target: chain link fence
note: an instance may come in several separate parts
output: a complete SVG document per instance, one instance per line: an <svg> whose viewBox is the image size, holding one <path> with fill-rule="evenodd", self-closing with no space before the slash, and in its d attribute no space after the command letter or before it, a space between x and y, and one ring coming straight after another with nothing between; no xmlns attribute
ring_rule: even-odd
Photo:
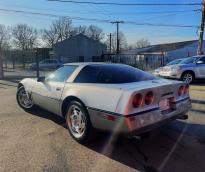
<svg viewBox="0 0 205 172"><path fill-rule="evenodd" d="M14 51L8 52L7 51L6 58L4 58L4 74L5 78L19 78L32 77L36 77L37 73L36 69L31 70L29 66L33 63L35 64L36 62L37 55L39 60L50 58L48 52L50 51L41 50L41 52L39 56L33 49L33 51L29 51L23 54L26 57L22 57L22 52L18 51ZM105 54L96 60L96 58L93 58L93 61L98 61L99 63L99 59L103 62L116 63L120 63L129 65L140 69L145 71L149 71L151 72L155 70L155 69L165 65L167 61L166 57L162 54L118 54L120 55L114 54ZM40 72L40 76L44 76L53 71L51 70L41 70ZM44 53L43 55L41 54Z"/></svg>
<svg viewBox="0 0 205 172"><path fill-rule="evenodd" d="M140 69L143 70L148 71L152 71L156 69L157 68L164 66L167 62L167 58L162 54L118 54L120 55L112 54L107 54L105 55L104 56L104 60L105 62L118 63L126 64Z"/></svg>

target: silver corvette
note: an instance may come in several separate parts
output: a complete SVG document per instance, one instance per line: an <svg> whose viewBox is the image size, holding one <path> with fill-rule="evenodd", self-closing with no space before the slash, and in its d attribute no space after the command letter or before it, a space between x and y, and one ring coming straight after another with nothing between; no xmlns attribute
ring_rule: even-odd
<svg viewBox="0 0 205 172"><path fill-rule="evenodd" d="M17 95L16 95L18 104L25 110L32 110L34 107L39 106L65 118L69 132L74 139L82 143L88 141L93 136L93 132L97 129L126 134L136 134L149 131L170 121L186 116L191 106L189 94L189 86L179 81L171 81L158 78L150 74L135 68L126 65L118 64L92 63L73 63L65 65L54 72L47 77L41 77L37 79L23 79L18 85Z"/></svg>

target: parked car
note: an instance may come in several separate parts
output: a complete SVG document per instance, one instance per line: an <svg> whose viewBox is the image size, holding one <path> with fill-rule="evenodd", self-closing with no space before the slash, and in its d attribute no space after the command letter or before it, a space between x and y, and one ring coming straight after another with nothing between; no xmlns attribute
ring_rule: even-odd
<svg viewBox="0 0 205 172"><path fill-rule="evenodd" d="M160 76L166 77L168 78L179 79L188 83L190 83L194 81L196 79L205 79L205 56L192 56L194 57L190 57L186 58L183 60L178 64L165 67L164 67L162 72L160 72Z"/></svg>
<svg viewBox="0 0 205 172"><path fill-rule="evenodd" d="M18 84L18 88L16 96L18 104L25 110L32 110L35 105L39 106L65 118L69 133L76 140L81 143L88 141L93 136L93 132L97 129L114 132L117 134L135 134L144 133L178 118L184 117L189 110L191 106L189 94L189 85L179 81L174 81L158 78L148 73L127 65L119 64L91 63L74 63L72 64L66 64L51 74L47 77L41 77L37 79L31 78L24 79Z"/></svg>
<svg viewBox="0 0 205 172"><path fill-rule="evenodd" d="M177 59L170 62L165 65L164 67L167 66L179 64L184 58L180 59ZM163 67L160 67L156 69L155 70L153 74L156 76L160 76L160 72L163 71Z"/></svg>
<svg viewBox="0 0 205 172"><path fill-rule="evenodd" d="M63 64L64 63L60 60L56 59L45 59L47 60L43 60L39 62L39 69L43 70L50 69L56 69L62 66ZM36 70L37 68L37 64L35 63L33 63L29 65L29 68L32 70Z"/></svg>

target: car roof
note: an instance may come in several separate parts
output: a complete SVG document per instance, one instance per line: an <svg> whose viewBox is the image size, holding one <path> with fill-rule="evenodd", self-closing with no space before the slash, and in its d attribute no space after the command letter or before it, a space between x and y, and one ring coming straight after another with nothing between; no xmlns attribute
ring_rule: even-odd
<svg viewBox="0 0 205 172"><path fill-rule="evenodd" d="M91 65L104 64L114 64L112 63L98 62L76 62L72 63L65 63L64 66L73 66L71 65L76 66L84 66Z"/></svg>
<svg viewBox="0 0 205 172"><path fill-rule="evenodd" d="M198 58L202 57L205 57L205 55L198 55L194 56L191 57L200 57Z"/></svg>

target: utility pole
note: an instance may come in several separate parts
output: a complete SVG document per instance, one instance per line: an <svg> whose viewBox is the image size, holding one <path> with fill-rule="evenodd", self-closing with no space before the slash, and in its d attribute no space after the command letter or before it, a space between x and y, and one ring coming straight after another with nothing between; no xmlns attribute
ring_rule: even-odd
<svg viewBox="0 0 205 172"><path fill-rule="evenodd" d="M203 41L204 31L205 17L205 0L203 0L202 12L201 23L199 35L199 39L197 53L198 55L202 55L203 53Z"/></svg>
<svg viewBox="0 0 205 172"><path fill-rule="evenodd" d="M109 51L111 56L112 50L112 34L110 32L109 37L109 41L110 47L109 48L110 50Z"/></svg>
<svg viewBox="0 0 205 172"><path fill-rule="evenodd" d="M109 61L111 62L113 60L111 60L112 46L112 34L111 33L107 36L109 36Z"/></svg>
<svg viewBox="0 0 205 172"><path fill-rule="evenodd" d="M120 46L119 33L119 24L121 23L125 23L122 21L115 21L110 23L118 25L117 26L117 48L116 53L119 54L120 52Z"/></svg>

